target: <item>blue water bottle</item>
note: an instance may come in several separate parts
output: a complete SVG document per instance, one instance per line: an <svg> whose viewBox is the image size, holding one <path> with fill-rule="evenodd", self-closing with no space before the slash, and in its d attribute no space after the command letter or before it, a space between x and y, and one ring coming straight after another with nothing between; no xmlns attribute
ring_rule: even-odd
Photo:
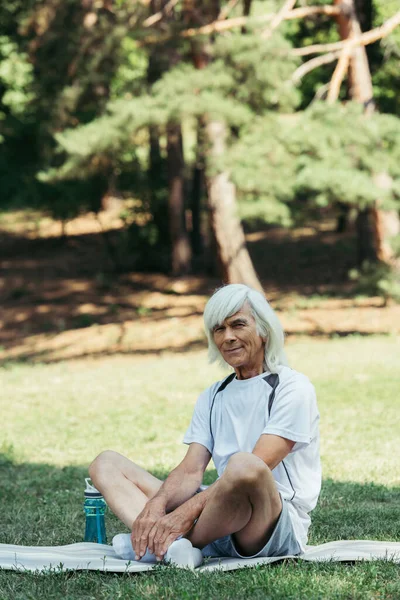
<svg viewBox="0 0 400 600"><path fill-rule="evenodd" d="M101 544L106 544L105 513L107 505L102 495L90 482L90 478L85 478L86 486L84 494L85 498L84 505L84 509L86 517L85 537L84 542L95 542Z"/></svg>

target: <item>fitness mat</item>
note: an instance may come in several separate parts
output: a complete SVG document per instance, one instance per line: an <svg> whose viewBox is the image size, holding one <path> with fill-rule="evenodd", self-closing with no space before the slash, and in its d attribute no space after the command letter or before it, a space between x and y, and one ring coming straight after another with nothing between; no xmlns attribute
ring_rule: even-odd
<svg viewBox="0 0 400 600"><path fill-rule="evenodd" d="M0 544L0 568L21 572L54 572L70 570L93 570L105 572L141 572L151 570L155 564L124 560L117 557L112 546L90 543L77 543L68 545L50 547L42 546L26 546L6 544ZM383 559L400 563L400 542L393 542L358 540L342 540L327 543L316 546L308 546L303 554L296 556L273 557L241 559L231 558L207 558L195 571L199 572L219 570L228 571L261 564L267 564L288 558L311 561L333 561L337 562L371 560Z"/></svg>

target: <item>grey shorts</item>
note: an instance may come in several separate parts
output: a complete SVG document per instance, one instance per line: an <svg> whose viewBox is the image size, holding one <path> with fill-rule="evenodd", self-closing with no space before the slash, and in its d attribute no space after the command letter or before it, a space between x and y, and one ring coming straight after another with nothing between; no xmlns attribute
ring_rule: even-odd
<svg viewBox="0 0 400 600"><path fill-rule="evenodd" d="M225 557L244 558L267 557L277 556L296 555L301 554L302 550L296 538L288 507L286 501L282 499L282 510L272 534L265 546L258 552L251 556L244 556L239 553L236 547L232 535L228 535L218 539L203 548L202 553L204 557Z"/></svg>

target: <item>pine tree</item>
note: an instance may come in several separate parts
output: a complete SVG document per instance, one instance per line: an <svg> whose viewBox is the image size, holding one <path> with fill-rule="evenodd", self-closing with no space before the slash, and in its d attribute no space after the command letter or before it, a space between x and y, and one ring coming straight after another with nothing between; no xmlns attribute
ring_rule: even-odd
<svg viewBox="0 0 400 600"><path fill-rule="evenodd" d="M318 45L312 52L321 52L323 60L306 61L300 65L298 56L306 55L310 49L291 46L334 41L338 39L332 14L338 16L340 7L319 2L292 10L295 2L275 3L275 15L265 15L263 3L200 2L185 0L173 3L154 0L149 5L123 3L113 9L104 1L102 19L112 30L109 41L90 33L86 46L78 34L66 59L59 75L50 69L57 107L45 121L46 147L46 172L40 174L51 194L58 194L57 207L70 210L76 198L76 208L93 208L102 183L110 182L133 200L134 212L128 219L132 254L152 267L161 265L156 253L168 243L175 273L186 272L189 258L183 211L191 208L197 248L199 239L199 194L194 194L196 204L186 198L194 169L197 180L207 183L202 192L209 202L201 208L208 211L225 281L242 280L258 285L247 257L242 267L239 263L246 254L240 218L257 219L287 226L323 206L351 206L370 214L378 197L384 210L398 210L398 119L375 114L367 120L349 103L343 106L328 106L335 97L348 100L346 88L340 85L348 56L339 49L324 56ZM89 1L84 10L79 0L69 0L63 8L85 25L100 17ZM100 69L102 58L87 65L80 59L100 47L99 57L111 59L111 68ZM34 59L45 61L46 36L40 35ZM101 101L95 98L99 77L105 93ZM312 96L329 98L321 107ZM181 256L178 249L183 238L186 249ZM199 141L197 151L192 144L197 134ZM306 20L298 20L299 15L314 15ZM294 81L303 76L303 83L296 87ZM55 147L49 135L54 132ZM378 175L387 172L385 181Z"/></svg>

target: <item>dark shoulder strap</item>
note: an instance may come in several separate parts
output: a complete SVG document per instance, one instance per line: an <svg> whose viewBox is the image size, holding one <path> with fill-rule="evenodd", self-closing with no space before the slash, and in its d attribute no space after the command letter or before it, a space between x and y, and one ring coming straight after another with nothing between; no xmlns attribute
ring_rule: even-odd
<svg viewBox="0 0 400 600"><path fill-rule="evenodd" d="M235 377L235 372L233 372L221 382L221 383L214 395L214 398L220 392L224 390L227 386Z"/></svg>
<svg viewBox="0 0 400 600"><path fill-rule="evenodd" d="M272 389L269 396L268 405L268 416L270 416L271 411L274 400L277 387L279 384L279 375L275 373L273 373L263 378L263 380L267 382L271 387Z"/></svg>
<svg viewBox="0 0 400 600"><path fill-rule="evenodd" d="M217 394L225 389L229 383L233 380L235 376L235 372L233 372L221 382L213 397L210 409L209 418L209 425L211 436L214 442L214 439L212 431L212 412L215 400Z"/></svg>

